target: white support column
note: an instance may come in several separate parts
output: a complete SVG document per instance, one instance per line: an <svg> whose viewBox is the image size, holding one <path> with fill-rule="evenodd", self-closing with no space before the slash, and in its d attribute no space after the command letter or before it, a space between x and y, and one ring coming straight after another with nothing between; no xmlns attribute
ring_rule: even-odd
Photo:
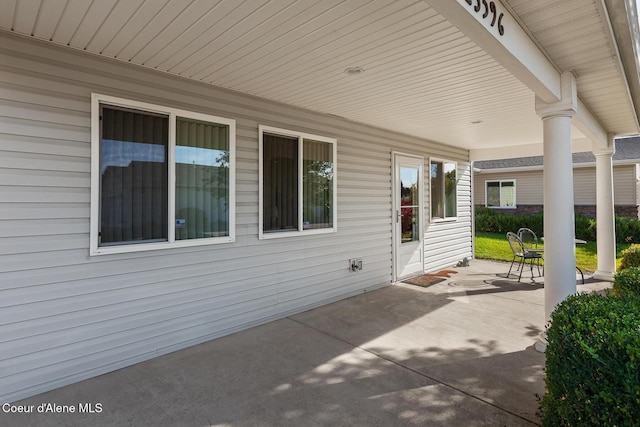
<svg viewBox="0 0 640 427"><path fill-rule="evenodd" d="M541 116L543 123L544 169L544 225L545 249L544 262L545 320L549 321L551 314L557 305L569 296L576 293L576 270L573 177L571 139L571 119L576 110L577 102L575 79L571 73L563 73L562 78L563 99L559 103L547 104L536 96L536 112ZM540 352L546 350L546 334L542 333L535 346Z"/></svg>
<svg viewBox="0 0 640 427"><path fill-rule="evenodd" d="M599 148L593 150L596 160L596 205L597 227L597 271L592 275L595 279L612 281L616 270L616 247L615 224L614 208L613 175L612 158L615 151L614 138L610 136L609 141L610 148L605 149Z"/></svg>

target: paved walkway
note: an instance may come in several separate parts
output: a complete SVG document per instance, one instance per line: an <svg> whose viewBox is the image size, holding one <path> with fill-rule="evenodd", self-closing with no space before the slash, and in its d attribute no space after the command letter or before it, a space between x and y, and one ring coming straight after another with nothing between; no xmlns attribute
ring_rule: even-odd
<svg viewBox="0 0 640 427"><path fill-rule="evenodd" d="M544 325L543 285L523 278L523 283L503 278L509 264L476 260L468 267L462 267L446 281L424 288L401 283L273 322L14 403L37 406L43 403L72 406L82 403L100 404L100 412L79 414L0 414L0 425L23 426L282 426L538 426L536 394L544 394L544 356L531 347ZM602 289L610 284L588 281L577 290Z"/></svg>

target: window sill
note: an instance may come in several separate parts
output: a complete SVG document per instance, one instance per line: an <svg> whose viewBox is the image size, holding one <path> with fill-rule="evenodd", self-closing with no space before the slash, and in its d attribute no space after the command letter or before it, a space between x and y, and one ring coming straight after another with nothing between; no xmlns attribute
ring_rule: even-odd
<svg viewBox="0 0 640 427"><path fill-rule="evenodd" d="M220 238L209 238L182 240L171 242L143 243L93 247L90 250L90 256L98 256L115 254L132 253L179 248L212 245L236 242L234 237L225 236Z"/></svg>
<svg viewBox="0 0 640 427"><path fill-rule="evenodd" d="M302 231L289 231L275 232L259 233L259 240L266 240L284 238L302 237L310 235L324 234L328 234L337 232L337 227L332 228L314 229L309 229Z"/></svg>
<svg viewBox="0 0 640 427"><path fill-rule="evenodd" d="M517 209L517 206L487 206L485 207L491 209L504 210L513 210Z"/></svg>
<svg viewBox="0 0 640 427"><path fill-rule="evenodd" d="M455 222L459 219L457 217L454 217L450 218L435 218L431 219L430 223L446 223Z"/></svg>

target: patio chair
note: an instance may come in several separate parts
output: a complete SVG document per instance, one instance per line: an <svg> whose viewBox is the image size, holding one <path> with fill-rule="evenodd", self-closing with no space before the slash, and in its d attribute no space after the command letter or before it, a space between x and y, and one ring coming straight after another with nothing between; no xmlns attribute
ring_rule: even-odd
<svg viewBox="0 0 640 427"><path fill-rule="evenodd" d="M517 236L521 241L526 252L531 252L538 253L542 256L536 260L538 271L540 271L540 261L543 260L544 248L539 247L539 243L537 235L531 229L527 228L520 228L517 232ZM543 275L544 273L544 263L543 265Z"/></svg>
<svg viewBox="0 0 640 427"><path fill-rule="evenodd" d="M542 257L541 253L535 252L527 251L519 237L514 232L508 232L506 235L513 254L513 258L507 277L509 277L514 263L519 259L518 269L521 270L517 281L520 282L525 265L529 259L529 262L532 280L534 276L533 269L534 262L539 261ZM538 274L540 278L539 263L538 265Z"/></svg>
<svg viewBox="0 0 640 427"><path fill-rule="evenodd" d="M542 252L545 250L538 247L539 243L537 236L531 229L527 228L520 228L516 233L518 237L522 242L524 246L527 250L538 252Z"/></svg>

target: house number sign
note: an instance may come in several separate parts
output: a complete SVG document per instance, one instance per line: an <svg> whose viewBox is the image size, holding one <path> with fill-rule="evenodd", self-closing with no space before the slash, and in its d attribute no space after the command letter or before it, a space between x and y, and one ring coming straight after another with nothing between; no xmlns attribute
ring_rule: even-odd
<svg viewBox="0 0 640 427"><path fill-rule="evenodd" d="M477 13L482 13L482 18L486 20L491 12L492 16L490 27L494 27L497 25L499 33L502 37L504 34L504 28L502 24L502 20L504 13L498 13L496 5L494 1L480 0L475 0L475 7L474 4L474 0L466 0L466 2L469 6L473 6L473 10Z"/></svg>

